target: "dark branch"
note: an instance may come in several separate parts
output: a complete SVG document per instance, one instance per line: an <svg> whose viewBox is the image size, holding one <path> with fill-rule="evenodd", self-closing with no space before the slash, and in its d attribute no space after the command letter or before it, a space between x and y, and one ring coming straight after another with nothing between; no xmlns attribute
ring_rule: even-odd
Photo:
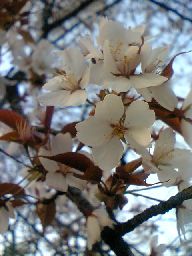
<svg viewBox="0 0 192 256"><path fill-rule="evenodd" d="M124 235L127 233L132 231L141 224L153 217L158 215L160 214L164 214L170 210L174 208L176 208L180 206L185 200L192 199L192 187L189 187L180 192L176 195L169 198L167 201L159 203L159 204L146 209L146 210L139 214L135 216L131 219L124 223L119 223L121 224L116 225L116 230L119 234Z"/></svg>
<svg viewBox="0 0 192 256"><path fill-rule="evenodd" d="M101 236L105 243L109 245L110 249L114 251L115 252L117 256L132 256L134 255L129 248L129 246L123 239L120 234L113 229L109 228L110 227L105 227L101 233ZM69 199L76 204L76 205L81 212L86 216L92 212L95 209L89 202L86 198L84 198L80 190L75 188L69 188L67 194L66 194Z"/></svg>
<svg viewBox="0 0 192 256"><path fill-rule="evenodd" d="M183 20L187 21L192 23L192 19L188 17L184 16L184 15L177 11L178 10L171 7L164 3L156 1L157 0L148 0L151 2L155 4L164 9L173 13L179 17Z"/></svg>
<svg viewBox="0 0 192 256"><path fill-rule="evenodd" d="M119 233L112 229L108 227L105 227L101 233L101 236L104 242L110 246L110 247L114 252L117 256L134 256L134 255L131 251L129 247L129 246L119 234Z"/></svg>
<svg viewBox="0 0 192 256"><path fill-rule="evenodd" d="M43 26L43 33L42 37L45 38L46 38L49 32L59 26L67 20L77 15L78 15L78 13L86 8L91 4L96 1L94 0L88 0L83 2L78 6L78 7L63 17L50 24L46 24L46 26Z"/></svg>

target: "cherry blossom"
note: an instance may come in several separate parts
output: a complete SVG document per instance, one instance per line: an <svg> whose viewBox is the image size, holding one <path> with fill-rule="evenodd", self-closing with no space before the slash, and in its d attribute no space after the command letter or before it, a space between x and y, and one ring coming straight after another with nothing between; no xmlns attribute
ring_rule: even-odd
<svg viewBox="0 0 192 256"><path fill-rule="evenodd" d="M95 111L95 115L82 122L78 123L76 126L78 139L85 144L93 147L93 157L98 165L105 170L111 169L117 165L123 153L124 149L122 142L126 140L128 142L134 147L138 145L146 146L149 144L151 136L150 131L151 126L155 120L155 116L153 111L149 109L148 104L142 101L135 101L130 104L126 110L125 109L120 96L110 94L105 97L103 101L97 103Z"/></svg>
<svg viewBox="0 0 192 256"><path fill-rule="evenodd" d="M165 185L171 185L178 184L180 181L189 179L191 175L191 169L192 159L191 161L192 152L188 150L184 149L176 148L175 145L176 140L175 138L175 134L171 128L167 128L162 131L160 131L158 140L156 141L153 156L146 152L143 156L143 165L146 170L151 173L156 173L160 181Z"/></svg>
<svg viewBox="0 0 192 256"><path fill-rule="evenodd" d="M113 225L113 222L109 217L105 209L104 208L100 208L95 210L89 216L88 215L86 227L87 225L87 245L89 250L91 250L93 245L101 239L101 232L105 226L111 227L112 229Z"/></svg>
<svg viewBox="0 0 192 256"><path fill-rule="evenodd" d="M47 41L47 40L44 39L40 41L34 50L31 59L31 66L34 72L39 75L43 75L43 74L51 72L56 66L56 57L55 50L54 46Z"/></svg>
<svg viewBox="0 0 192 256"><path fill-rule="evenodd" d="M87 65L82 54L78 48L69 48L59 53L61 62L60 66L61 70L58 75L48 81L48 82L42 87L50 92L40 96L39 98L40 102L44 105L48 105L60 107L79 105L85 103L87 96L85 90L84 90L88 84L89 80L89 70Z"/></svg>
<svg viewBox="0 0 192 256"><path fill-rule="evenodd" d="M191 90L185 99L183 103L182 109L183 111L184 118L181 119L181 128L183 136L186 142L192 147L192 90Z"/></svg>
<svg viewBox="0 0 192 256"><path fill-rule="evenodd" d="M105 41L104 48L104 66L105 70L104 87L109 88L118 92L126 92L131 88L140 89L160 85L167 81L167 78L158 74L155 72L151 72L135 73L136 69L141 61L141 57L140 50L142 46L129 46L129 47L125 44L118 47L115 51L110 49L109 41Z"/></svg>
<svg viewBox="0 0 192 256"><path fill-rule="evenodd" d="M99 31L99 35L97 38L97 46L94 45L90 37L87 37L80 39L79 43L83 53L86 57L86 58L91 60L90 69L90 82L92 83L99 84L103 83L104 79L106 75L106 71L104 68L104 55L105 41L109 42L111 52L118 54L122 46L126 48L129 45L135 45L139 46L142 41L142 37L146 26L140 26L133 29L129 28L125 28L122 24L105 18L102 18L100 22Z"/></svg>
<svg viewBox="0 0 192 256"><path fill-rule="evenodd" d="M182 234L187 241L188 237L190 234L190 233L192 226L192 220L191 216L192 212L192 199L190 199L185 201L184 201L182 205L179 207L178 207L176 216L177 218L177 228L181 239L182 235L181 237ZM191 186L192 186L192 183L189 181L183 181L178 184L178 190L181 191ZM189 237L190 240L192 238L190 237Z"/></svg>
<svg viewBox="0 0 192 256"><path fill-rule="evenodd" d="M160 105L171 111L176 107L178 102L177 98L171 88L171 85L169 81L158 86L143 88L139 90L139 91L147 102L151 101L153 97ZM145 44L143 48L142 46L141 53L141 62L142 72L145 73L150 73L162 70L162 67L164 63L165 57L167 56L168 52L168 47L161 47L153 49L152 48L149 44Z"/></svg>
<svg viewBox="0 0 192 256"><path fill-rule="evenodd" d="M72 151L72 139L69 133L65 133L67 134L58 134L54 137L52 138L50 151L42 147L40 148L39 152L40 158L39 156L40 161L43 166L48 172L46 176L46 182L49 187L61 191L65 192L68 190L68 186L77 187L75 188L83 189L86 184L86 182L80 179L76 178L73 174L75 173L80 174L80 172L63 164L60 164L52 160L47 159L40 156L52 156Z"/></svg>

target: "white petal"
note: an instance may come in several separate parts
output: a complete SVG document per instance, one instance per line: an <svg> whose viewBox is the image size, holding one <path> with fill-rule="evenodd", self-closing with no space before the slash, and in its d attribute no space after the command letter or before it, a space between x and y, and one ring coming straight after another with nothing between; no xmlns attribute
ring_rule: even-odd
<svg viewBox="0 0 192 256"><path fill-rule="evenodd" d="M86 68L86 66L84 58L79 48L75 47L73 48L68 48L63 51L62 51L59 53L59 57L63 59L61 59L63 69L67 72L65 73L73 74L75 77L77 81L82 78L83 73Z"/></svg>
<svg viewBox="0 0 192 256"><path fill-rule="evenodd" d="M130 127L147 127L145 128L152 126L155 120L155 115L154 111L149 109L149 106L147 102L137 100L137 101L132 102L129 106L126 111L125 126L129 128Z"/></svg>
<svg viewBox="0 0 192 256"><path fill-rule="evenodd" d="M123 42L125 43L127 31L120 23L113 21L109 20L102 24L102 26L100 28L100 33L99 44L102 46L106 40L110 40L109 41L114 43L115 44L119 42Z"/></svg>
<svg viewBox="0 0 192 256"><path fill-rule="evenodd" d="M152 53L152 48L150 44L144 44L141 48L141 67L143 72L145 72L145 68L146 68L149 62L151 51Z"/></svg>
<svg viewBox="0 0 192 256"><path fill-rule="evenodd" d="M103 81L104 77L104 64L100 62L95 64L90 64L90 83L92 84L96 84L100 85Z"/></svg>
<svg viewBox="0 0 192 256"><path fill-rule="evenodd" d="M192 163L192 152L189 150L176 148L174 151L172 163L175 167L179 169L179 172L183 180L190 180L188 179L192 178L192 167L191 169Z"/></svg>
<svg viewBox="0 0 192 256"><path fill-rule="evenodd" d="M92 58L102 58L102 54L101 51L100 51L95 47L94 46L94 45L90 37L88 35L87 37L81 38L79 41L80 46L84 54L84 55L88 55L88 54L92 56Z"/></svg>
<svg viewBox="0 0 192 256"><path fill-rule="evenodd" d="M106 121L110 124L108 125L119 123L120 120L124 113L124 106L121 97L113 94L108 94L110 95L106 95L103 101L98 102L96 106L95 115L96 118L101 120L101 122L105 120L106 123Z"/></svg>
<svg viewBox="0 0 192 256"><path fill-rule="evenodd" d="M58 75L60 76L56 76L48 81L43 87L43 89L45 89L51 91L56 91L60 90L64 88L64 84L65 82L62 75Z"/></svg>
<svg viewBox="0 0 192 256"><path fill-rule="evenodd" d="M170 169L168 166L168 169L163 169L165 167L163 166L158 167L161 169L158 173L157 171L157 175L160 182L163 182L163 185L166 186L170 186L174 185L177 180L178 176L179 176L178 172L177 172L170 167Z"/></svg>
<svg viewBox="0 0 192 256"><path fill-rule="evenodd" d="M150 102L152 101L153 96L151 92L150 88L141 88L143 89L139 89L137 90L139 94L141 94L145 100L145 101Z"/></svg>
<svg viewBox="0 0 192 256"><path fill-rule="evenodd" d="M77 188L81 190L83 190L85 187L87 182L84 180L80 180L82 179L77 178L71 173L70 173L66 175L66 181L69 186Z"/></svg>
<svg viewBox="0 0 192 256"><path fill-rule="evenodd" d="M60 133L58 134L52 138L52 153L51 151L52 155L54 155L61 154L67 152L71 152L72 150L72 139L70 134L68 133L64 134Z"/></svg>
<svg viewBox="0 0 192 256"><path fill-rule="evenodd" d="M90 118L84 121L79 123L76 125L77 133L77 138L82 142L87 145L92 146L99 146L106 143L110 140L112 132L112 129L109 124L105 120L103 121L94 117L90 117Z"/></svg>
<svg viewBox="0 0 192 256"><path fill-rule="evenodd" d="M95 210L94 210L92 214L96 215L100 225L102 228L106 226L112 227L113 226L113 222L110 218L107 212L104 208L99 208Z"/></svg>
<svg viewBox="0 0 192 256"><path fill-rule="evenodd" d="M85 90L77 90L75 91L70 94L69 95L67 100L66 98L65 106L77 106L85 103L87 98L87 95Z"/></svg>
<svg viewBox="0 0 192 256"><path fill-rule="evenodd" d="M51 188L53 188L60 191L66 192L68 189L68 184L67 184L65 176L64 177L61 173L57 172L51 172L47 173L46 177L46 181L47 185Z"/></svg>
<svg viewBox="0 0 192 256"><path fill-rule="evenodd" d="M146 88L149 87L161 85L163 83L169 79L167 78L154 73L143 73L145 74L130 76L130 81L136 89Z"/></svg>
<svg viewBox="0 0 192 256"><path fill-rule="evenodd" d="M99 223L96 217L92 216L89 216L87 219L87 224L86 222L87 230L87 245L89 250L91 250L93 245L100 240L100 235L101 231Z"/></svg>
<svg viewBox="0 0 192 256"><path fill-rule="evenodd" d="M46 170L50 172L54 172L59 169L58 164L54 161L47 159L43 157L39 157L39 159L41 163L45 169ZM50 151L43 149L45 148L40 148L38 155L41 156L50 156L52 155Z"/></svg>
<svg viewBox="0 0 192 256"><path fill-rule="evenodd" d="M65 107L70 95L70 92L65 90L58 90L60 91L56 91L48 93L47 93L38 97L39 101L42 105L48 106Z"/></svg>
<svg viewBox="0 0 192 256"><path fill-rule="evenodd" d="M151 134L150 129L146 128L132 128L128 130L129 131L125 133L125 137L128 142L133 148L137 149L138 146L136 145L138 144L142 146L147 147L149 144L151 140ZM134 143L136 142L137 144Z"/></svg>
<svg viewBox="0 0 192 256"><path fill-rule="evenodd" d="M182 109L184 110L189 106L192 104L192 89L188 94L184 101Z"/></svg>
<svg viewBox="0 0 192 256"><path fill-rule="evenodd" d="M177 229L180 236L183 235L185 240L191 241L191 230L192 226L191 215L191 211L181 206L177 211Z"/></svg>
<svg viewBox="0 0 192 256"><path fill-rule="evenodd" d="M103 47L104 63L104 73L107 75L114 74L118 74L119 72L116 66L116 64L111 52L109 45L109 42L107 41L105 41L104 48Z"/></svg>
<svg viewBox="0 0 192 256"><path fill-rule="evenodd" d="M104 80L104 82L103 87L107 89L109 89L109 88L118 93L122 92L126 92L130 89L132 85L129 79L125 77L121 77L111 76L111 77Z"/></svg>
<svg viewBox="0 0 192 256"><path fill-rule="evenodd" d="M90 66L86 68L83 73L81 79L79 87L82 89L84 89L88 86L90 79Z"/></svg>
<svg viewBox="0 0 192 256"><path fill-rule="evenodd" d="M192 146L192 124L190 122L186 121L183 119L181 121L181 126L182 134L185 140L188 144L191 148Z"/></svg>
<svg viewBox="0 0 192 256"><path fill-rule="evenodd" d="M168 54L168 47L158 47L160 48L156 48L151 51L149 56L147 57L149 57L144 70L146 72L151 72L156 68L161 65L162 65L165 58Z"/></svg>
<svg viewBox="0 0 192 256"><path fill-rule="evenodd" d="M177 105L178 101L176 96L170 87L167 83L164 84L159 86L153 87L150 88L153 96L158 103L165 108L171 111L173 111ZM166 94L166 98L165 96Z"/></svg>
<svg viewBox="0 0 192 256"><path fill-rule="evenodd" d="M154 161L160 162L159 161L160 158L162 163L163 160L164 162L166 158L169 157L169 153L173 151L175 142L175 135L172 129L170 128L168 128L160 132L158 140L156 142L154 151L153 156Z"/></svg>
<svg viewBox="0 0 192 256"><path fill-rule="evenodd" d="M1 234L5 233L8 229L9 221L8 212L4 207L0 207L0 234Z"/></svg>
<svg viewBox="0 0 192 256"><path fill-rule="evenodd" d="M124 151L123 146L119 139L117 137L113 137L108 143L99 147L95 147L92 149L93 155L93 157L97 165L102 169L107 171L112 169L118 165L121 157L122 157L123 151Z"/></svg>

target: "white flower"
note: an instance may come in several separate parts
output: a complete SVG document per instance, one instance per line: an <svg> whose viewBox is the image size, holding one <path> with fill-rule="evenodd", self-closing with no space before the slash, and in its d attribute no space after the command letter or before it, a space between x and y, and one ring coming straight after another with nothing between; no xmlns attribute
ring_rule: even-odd
<svg viewBox="0 0 192 256"><path fill-rule="evenodd" d="M185 239L188 239L188 237L191 241L191 236L189 237L187 236L191 234L192 228L192 217L191 219L192 213L192 199L188 199L190 200L185 200L180 207L177 208L177 215L176 213L177 221L177 229L180 236L183 235ZM188 187L192 186L192 183L188 181L183 181L178 184L178 188L180 192L181 191ZM181 239L182 241L182 238Z"/></svg>
<svg viewBox="0 0 192 256"><path fill-rule="evenodd" d="M121 23L103 18L100 23L99 33L99 37L97 39L98 44L102 47L107 39L113 46L116 46L121 44L132 45L140 45L142 42L142 37L144 33L145 27L146 26L139 26L135 28L125 28Z"/></svg>
<svg viewBox="0 0 192 256"><path fill-rule="evenodd" d="M92 245L99 241L100 239L100 235L101 231L99 223L96 217L94 216L89 216L87 219L87 245L89 250L93 249L92 248Z"/></svg>
<svg viewBox="0 0 192 256"><path fill-rule="evenodd" d="M104 208L100 208L95 210L94 210L90 216L88 216L87 221L87 239L88 249L91 250L93 245L97 242L100 241L101 235L101 233L104 227L107 226L112 228L113 226L113 221L109 218L108 214Z"/></svg>
<svg viewBox="0 0 192 256"><path fill-rule="evenodd" d="M45 89L51 91L39 97L40 104L62 107L68 106L79 105L85 103L87 97L84 89L88 85L89 79L89 70L86 64L83 56L78 48L69 48L60 53L61 63L62 72L47 82L43 87Z"/></svg>
<svg viewBox="0 0 192 256"><path fill-rule="evenodd" d="M192 146L192 90L191 90L184 101L182 108L182 109L184 113L184 118L181 119L181 128L182 134L185 140L189 145L191 148Z"/></svg>
<svg viewBox="0 0 192 256"><path fill-rule="evenodd" d="M158 86L145 88L139 90L139 91L145 99L147 102L151 101L153 97L160 105L171 111L176 107L178 102L177 98L172 90L169 82L166 82ZM159 69L163 64L164 60L167 55L168 51L168 47L161 47L153 49L152 49L150 45L146 44L141 49L141 65L143 73L152 73Z"/></svg>
<svg viewBox="0 0 192 256"><path fill-rule="evenodd" d="M137 68L141 61L140 47L144 46L129 46L128 48L126 44L122 44L115 48L111 48L109 41L105 41L103 52L104 52L104 72L105 70L104 87L109 88L118 92L126 92L132 87L136 89L140 89L160 85L166 81L167 81L167 78L158 74L154 72L144 72L139 74L135 72Z"/></svg>
<svg viewBox="0 0 192 256"><path fill-rule="evenodd" d="M7 202L6 204L5 202L5 206L0 206L0 234L1 234L5 233L8 229L9 223L9 218L15 218L14 211L12 206L11 203Z"/></svg>
<svg viewBox="0 0 192 256"><path fill-rule="evenodd" d="M37 44L32 55L32 62L31 64L33 71L39 75L42 75L47 73L48 72L52 71L55 66L56 68L56 64L55 61L56 57L54 51L55 49L52 44L50 44L47 40L43 39Z"/></svg>
<svg viewBox="0 0 192 256"><path fill-rule="evenodd" d="M130 104L126 111L122 102L121 97L111 94L105 97L103 101L99 102L96 106L95 115L82 122L78 123L76 126L78 139L85 144L93 147L93 157L95 161L101 168L105 170L109 170L116 166L119 162L124 150L121 140L125 140L124 139L130 143L132 147L136 147L138 144L143 146L147 146L150 141L150 127L155 120L155 116L153 111L149 109L148 104L142 101L136 101Z"/></svg>
<svg viewBox="0 0 192 256"><path fill-rule="evenodd" d="M76 173L81 174L78 171L63 164L58 163L52 160L47 159L42 157L39 157L40 161L43 166L48 172L46 176L46 182L50 187L60 191L66 192L68 190L68 186L77 187L75 188L83 189L86 183L85 181L77 178L72 174ZM65 133L67 134L58 134L54 137L52 139L52 143L50 151L43 148L40 148L39 153L40 156L52 156L72 151L72 141L71 137L69 133Z"/></svg>
<svg viewBox="0 0 192 256"><path fill-rule="evenodd" d="M152 156L147 152L143 157L143 164L145 169L152 173L157 173L158 179L162 182L167 182L163 185L171 185L178 184L181 180L185 180L189 179L192 175L191 169L192 159L192 155L191 151L185 149L175 148L175 134L171 128L167 128L159 133L159 137L155 144L155 148Z"/></svg>
<svg viewBox="0 0 192 256"><path fill-rule="evenodd" d="M130 45L135 45L139 46L142 42L142 38L144 31L145 27L143 26L137 27L133 29L129 28L128 29L124 27L120 23L103 18L100 23L99 31L99 35L97 39L98 46L94 46L92 40L88 37L81 39L79 43L83 53L86 57L86 58L91 60L90 69L90 83L99 84L103 83L104 79L106 75L106 68L104 68L104 46L106 41L109 41L110 49L113 54L118 54L122 46L126 48Z"/></svg>
<svg viewBox="0 0 192 256"><path fill-rule="evenodd" d="M104 74L103 63L103 52L94 46L93 43L89 37L83 37L85 38L81 38L79 42L79 45L83 53L83 54L86 58L86 59L90 60L89 66L90 70L90 78L89 80L90 84L96 84L100 85L103 81Z"/></svg>
<svg viewBox="0 0 192 256"><path fill-rule="evenodd" d="M23 70L24 71L28 71L30 67L31 63L31 59L29 55L30 50L31 52L31 48L28 44L28 46L26 46L26 43L22 37L18 36L18 34L15 29L10 29L7 33L7 39L13 58L12 62L19 67L19 69Z"/></svg>

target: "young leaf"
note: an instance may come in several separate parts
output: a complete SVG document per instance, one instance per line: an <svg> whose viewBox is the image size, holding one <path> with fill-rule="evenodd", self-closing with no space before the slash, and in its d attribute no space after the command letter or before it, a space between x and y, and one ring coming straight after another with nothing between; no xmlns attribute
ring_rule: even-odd
<svg viewBox="0 0 192 256"><path fill-rule="evenodd" d="M2 109L0 111L0 122L2 122L11 128L17 131L17 125L20 124L24 126L25 123L27 123L27 120L22 116L16 112L10 110Z"/></svg>
<svg viewBox="0 0 192 256"><path fill-rule="evenodd" d="M41 203L38 203L36 209L37 214L40 219L41 223L43 227L43 229L44 231L46 227L51 224L54 219L56 212L56 206L55 201L51 201L51 202L45 204Z"/></svg>
<svg viewBox="0 0 192 256"><path fill-rule="evenodd" d="M20 195L24 195L25 193L24 188L23 188L20 186L16 184L10 183L1 183L0 186L0 196L7 195L5 194Z"/></svg>
<svg viewBox="0 0 192 256"><path fill-rule="evenodd" d="M84 172L89 168L92 166L94 166L93 162L87 157L84 155L80 153L72 152L68 152L66 153L60 154L53 156L40 156L57 162L58 162L66 165L72 168L74 168L83 172Z"/></svg>

